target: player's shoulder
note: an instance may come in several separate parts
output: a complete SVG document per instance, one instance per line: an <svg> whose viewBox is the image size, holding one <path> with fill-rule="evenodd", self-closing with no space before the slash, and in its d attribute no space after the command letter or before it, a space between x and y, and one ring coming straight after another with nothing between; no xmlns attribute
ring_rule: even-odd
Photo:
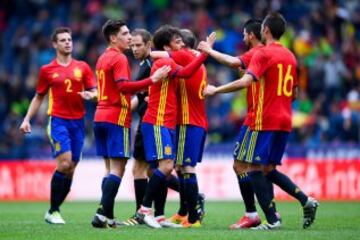
<svg viewBox="0 0 360 240"><path fill-rule="evenodd" d="M86 68L90 68L89 64L86 62L82 60L73 59L74 63L76 66Z"/></svg>
<svg viewBox="0 0 360 240"><path fill-rule="evenodd" d="M57 64L55 59L52 60L48 63L43 65L40 67L40 71L47 71L53 68L58 66L58 64Z"/></svg>

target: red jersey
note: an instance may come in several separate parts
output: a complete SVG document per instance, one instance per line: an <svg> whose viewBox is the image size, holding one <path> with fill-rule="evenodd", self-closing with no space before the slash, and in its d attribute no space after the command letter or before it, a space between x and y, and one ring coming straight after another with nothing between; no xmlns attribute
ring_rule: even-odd
<svg viewBox="0 0 360 240"><path fill-rule="evenodd" d="M143 122L146 122L155 125L160 126L164 126L168 128L175 129L177 121L177 96L178 78L187 78L191 77L199 67L200 67L207 57L207 54L202 53L197 57L189 64L183 68L175 63L173 59L169 58L163 58L158 60L154 62L151 71L151 75L158 69L162 67L167 65L171 67L171 70L167 78L150 86L149 89L149 96L148 107L146 112L143 118Z"/></svg>
<svg viewBox="0 0 360 240"><path fill-rule="evenodd" d="M257 79L257 83L259 88L257 93L256 102L254 106L254 118L251 124L251 129L258 131L264 130L279 131L285 131L290 132L292 127L291 119L292 111L293 88L297 83L297 76L296 72L297 62L295 57L292 52L278 43L272 43L258 50L254 55L248 68L248 73L252 75Z"/></svg>
<svg viewBox="0 0 360 240"><path fill-rule="evenodd" d="M40 95L45 95L49 90L48 115L68 119L80 119L85 115L84 101L78 93L85 90L89 90L96 87L96 86L93 74L88 64L82 61L78 61L73 58L68 66L59 65L56 59L55 59L48 64L41 67L40 69L36 91Z"/></svg>
<svg viewBox="0 0 360 240"><path fill-rule="evenodd" d="M206 69L203 64L189 79L179 79L179 91L178 98L179 106L177 120L177 124L189 124L201 127L207 130L208 124L206 113L205 104L205 98L202 93L204 89L207 85L207 74ZM192 62L195 56L190 50L185 49L183 50L175 51L170 53L171 56L178 65L185 66L191 62Z"/></svg>
<svg viewBox="0 0 360 240"><path fill-rule="evenodd" d="M257 88L257 87L256 83L252 83L248 88L247 86L247 114L243 124L247 126L251 124L252 119L254 115L253 107L255 103L255 99ZM245 69L249 66L251 59L256 51L264 46L262 44L252 48L248 51L239 57L239 58L241 62L241 69Z"/></svg>
<svg viewBox="0 0 360 240"><path fill-rule="evenodd" d="M155 61L152 66L151 71L151 75L158 69L168 64L171 68L169 75L169 77L150 86L148 94L149 94L148 107L145 114L143 118L143 122L150 123L154 125L163 126L173 129L176 127L177 111L177 96L178 78L170 77L179 70L179 66L170 58L162 58Z"/></svg>
<svg viewBox="0 0 360 240"><path fill-rule="evenodd" d="M117 85L117 81L127 81L131 79L131 71L126 56L117 49L109 47L105 51L99 58L96 65L96 72L98 84L98 93L99 93L97 106L94 119L95 122L107 122L130 128L131 124L131 112L130 108L131 94L125 94L120 92Z"/></svg>

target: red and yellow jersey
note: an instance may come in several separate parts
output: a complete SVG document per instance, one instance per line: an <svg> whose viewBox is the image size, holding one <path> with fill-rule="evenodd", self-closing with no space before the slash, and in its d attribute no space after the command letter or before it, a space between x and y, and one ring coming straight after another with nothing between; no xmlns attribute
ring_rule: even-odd
<svg viewBox="0 0 360 240"><path fill-rule="evenodd" d="M169 77L150 86L148 94L149 94L148 107L142 121L155 125L160 126L164 126L168 128L175 129L177 121L177 109L178 105L177 98L178 78L171 76L176 74L180 67L170 58L162 58L155 61L152 66L151 71L152 75L155 71L163 66L167 65L171 67L171 70L169 74Z"/></svg>
<svg viewBox="0 0 360 240"><path fill-rule="evenodd" d="M179 79L178 106L178 111L177 124L189 124L201 127L207 130L208 124L206 113L205 104L205 98L202 93L207 84L207 74L206 69L203 64L190 78L186 79L183 78ZM169 53L176 63L184 67L195 59L195 56L190 50L185 49Z"/></svg>
<svg viewBox="0 0 360 240"><path fill-rule="evenodd" d="M41 67L40 69L36 91L40 95L46 95L49 91L48 115L68 119L79 119L83 117L85 113L84 102L78 92L95 88L96 86L93 74L88 64L82 61L78 61L73 58L68 66L61 66L55 59L48 64Z"/></svg>
<svg viewBox="0 0 360 240"><path fill-rule="evenodd" d="M252 119L254 116L254 111L253 107L255 103L255 98L257 90L257 86L256 83L252 83L248 88L247 86L247 114L243 124L247 126L251 124ZM245 69L249 66L251 59L256 51L261 48L265 46L263 45L262 44L252 48L248 51L239 57L239 58L241 62L241 69Z"/></svg>
<svg viewBox="0 0 360 240"><path fill-rule="evenodd" d="M254 118L251 124L251 129L258 131L264 130L277 131L291 131L292 125L291 119L292 111L293 90L295 85L297 85L297 73L296 75L297 62L294 54L279 43L273 43L258 50L254 55L248 68L247 74L248 73L254 76L257 81L258 89L256 96L256 102L254 106Z"/></svg>
<svg viewBox="0 0 360 240"><path fill-rule="evenodd" d="M98 84L98 102L94 119L95 122L107 122L127 127L131 127L131 112L130 108L131 94L124 94L120 92L117 86L117 81L129 81L131 78L131 74L128 61L125 55L115 48L107 48L103 54L99 58L96 65L96 73Z"/></svg>

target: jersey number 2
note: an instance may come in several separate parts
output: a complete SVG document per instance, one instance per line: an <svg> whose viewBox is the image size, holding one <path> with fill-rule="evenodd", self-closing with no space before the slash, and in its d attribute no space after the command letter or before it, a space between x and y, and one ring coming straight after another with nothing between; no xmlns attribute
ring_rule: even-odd
<svg viewBox="0 0 360 240"><path fill-rule="evenodd" d="M283 64L278 64L277 66L279 71L278 76L278 80L277 95L280 96L284 95L284 96L288 97L292 96L293 88L293 81L294 79L292 75L291 74L292 65L288 65L286 71L285 77L283 77L283 71L284 67Z"/></svg>
<svg viewBox="0 0 360 240"><path fill-rule="evenodd" d="M66 92L70 93L73 92L72 87L72 83L70 79L65 79L65 81L64 81L66 85Z"/></svg>

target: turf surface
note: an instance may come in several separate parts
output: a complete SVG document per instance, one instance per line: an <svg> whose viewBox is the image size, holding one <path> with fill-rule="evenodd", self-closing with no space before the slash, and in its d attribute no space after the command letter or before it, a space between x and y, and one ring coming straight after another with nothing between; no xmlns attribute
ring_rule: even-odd
<svg viewBox="0 0 360 240"><path fill-rule="evenodd" d="M206 212L203 227L199 229L151 229L145 226L125 227L114 229L95 229L91 227L90 222L97 206L97 202L73 202L65 203L62 208L62 214L67 223L63 226L57 226L46 224L43 219L44 214L48 207L47 203L37 203L19 202L15 203L5 202L0 202L0 239L15 240L19 239L42 240L55 239L64 240L68 239L85 240L95 239L104 240L109 239L113 240L124 239L158 240L165 239L173 240L178 239L215 239L261 240L268 239L280 240L335 239L345 240L350 239L360 239L360 202L321 202L315 224L308 230L302 230L302 210L296 202L277 203L283 220L283 229L275 231L229 230L228 226L237 220L243 211L243 204L234 202L206 202ZM119 219L125 219L133 214L134 203L126 202L116 202L116 213ZM176 211L177 203L171 202L167 204L167 211L169 215Z"/></svg>

